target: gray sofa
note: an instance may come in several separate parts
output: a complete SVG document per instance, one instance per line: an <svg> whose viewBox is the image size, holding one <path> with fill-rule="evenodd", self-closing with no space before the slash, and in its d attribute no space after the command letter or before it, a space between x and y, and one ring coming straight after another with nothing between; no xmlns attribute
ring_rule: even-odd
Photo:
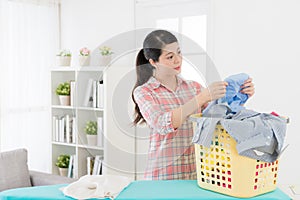
<svg viewBox="0 0 300 200"><path fill-rule="evenodd" d="M12 151L2 152L0 154L0 192L9 189L24 187L38 186L47 185L70 183L76 181L76 179L69 178L51 174L49 174L42 172L33 171L29 171L27 163L27 149L17 149Z"/></svg>

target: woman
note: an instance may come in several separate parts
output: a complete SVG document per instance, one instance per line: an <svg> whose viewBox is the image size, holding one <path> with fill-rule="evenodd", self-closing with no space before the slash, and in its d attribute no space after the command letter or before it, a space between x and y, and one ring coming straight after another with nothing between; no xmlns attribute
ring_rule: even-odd
<svg viewBox="0 0 300 200"><path fill-rule="evenodd" d="M222 81L216 82L212 84L207 88L203 88L200 84L194 81L188 81L178 76L181 71L182 57L179 45L175 36L169 32L164 30L156 30L147 35L144 41L143 48L137 55L136 63L137 81L132 93L132 97L135 104L135 117L134 124L145 123L151 128L149 150L147 166L145 173L145 179L154 180L179 179L196 179L196 172L194 150L193 144L191 143L193 135L192 123L187 120L188 116L199 111L206 106L208 102L221 98L225 95L227 83ZM254 92L254 88L250 78L245 82L243 92L251 96Z"/></svg>

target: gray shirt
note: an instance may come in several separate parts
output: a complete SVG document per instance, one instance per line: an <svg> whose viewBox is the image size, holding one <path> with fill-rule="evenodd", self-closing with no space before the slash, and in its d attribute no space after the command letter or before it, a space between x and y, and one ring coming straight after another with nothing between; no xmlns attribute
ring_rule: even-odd
<svg viewBox="0 0 300 200"><path fill-rule="evenodd" d="M280 117L264 113L260 113L250 110L244 109L235 114L232 114L229 107L225 104L216 104L210 107L209 111L201 118L191 118L191 120L197 122L196 130L194 134L193 141L195 143L209 147L213 138L213 134L217 123L220 123L223 127L237 143L236 148L239 154L248 157L266 162L271 162L275 161L283 150L283 145L286 132L286 120Z"/></svg>

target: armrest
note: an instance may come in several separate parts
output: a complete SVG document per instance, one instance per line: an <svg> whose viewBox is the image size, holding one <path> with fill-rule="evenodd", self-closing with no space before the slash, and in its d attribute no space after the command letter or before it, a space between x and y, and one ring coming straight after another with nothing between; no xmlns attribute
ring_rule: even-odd
<svg viewBox="0 0 300 200"><path fill-rule="evenodd" d="M70 178L57 175L50 174L42 172L32 171L30 171L30 179L32 186L33 186L52 185L57 184L71 183L77 180L77 179Z"/></svg>

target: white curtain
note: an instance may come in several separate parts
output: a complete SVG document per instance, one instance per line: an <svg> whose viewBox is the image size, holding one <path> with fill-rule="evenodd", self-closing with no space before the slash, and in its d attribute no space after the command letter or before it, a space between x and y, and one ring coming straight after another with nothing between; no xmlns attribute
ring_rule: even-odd
<svg viewBox="0 0 300 200"><path fill-rule="evenodd" d="M0 0L0 89L1 93L0 100L0 143L1 151L23 147L28 148L29 164L29 168L44 171L50 171L51 161L51 147L50 143L51 139L50 106L51 97L50 84L50 69L54 62L55 54L58 48L58 3L53 0Z"/></svg>

